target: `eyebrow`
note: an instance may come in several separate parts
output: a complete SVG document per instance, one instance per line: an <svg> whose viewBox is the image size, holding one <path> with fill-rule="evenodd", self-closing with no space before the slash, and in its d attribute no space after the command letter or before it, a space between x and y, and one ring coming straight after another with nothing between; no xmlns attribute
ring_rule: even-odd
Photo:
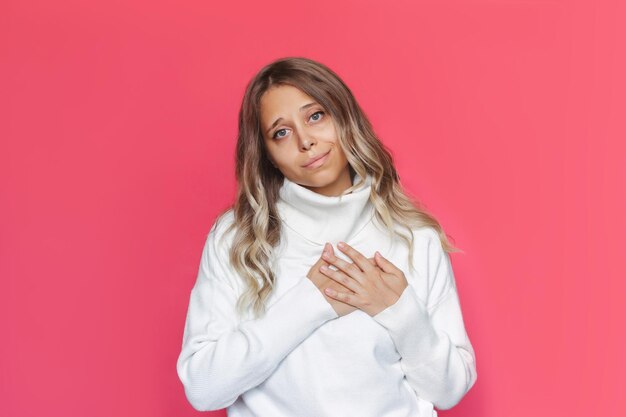
<svg viewBox="0 0 626 417"><path fill-rule="evenodd" d="M271 126L267 129L266 133L268 133L284 118L280 117L274 121ZM312 106L317 104L316 102L312 102L306 104L301 107L300 107L299 111L301 112Z"/></svg>

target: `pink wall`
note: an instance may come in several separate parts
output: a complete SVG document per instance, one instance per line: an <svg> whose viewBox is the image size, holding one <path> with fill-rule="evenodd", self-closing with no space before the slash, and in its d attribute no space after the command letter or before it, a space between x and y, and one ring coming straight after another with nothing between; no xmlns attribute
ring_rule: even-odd
<svg viewBox="0 0 626 417"><path fill-rule="evenodd" d="M465 253L452 255L468 333L477 352L478 382L458 406L440 416L626 416L624 341L626 144L626 50L625 9L620 1L409 1L225 2L52 1L3 1L0 10L0 416L195 416L175 372L190 288L194 283L204 238L217 214L234 196L233 154L237 112L245 84L263 64L282 56L301 55L322 61L338 72L354 92L384 142L392 149L405 186L432 210Z"/></svg>

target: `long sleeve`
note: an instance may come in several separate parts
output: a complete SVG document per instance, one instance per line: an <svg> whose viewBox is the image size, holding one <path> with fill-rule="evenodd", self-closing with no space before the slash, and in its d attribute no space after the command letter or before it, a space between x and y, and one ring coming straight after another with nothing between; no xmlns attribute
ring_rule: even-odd
<svg viewBox="0 0 626 417"><path fill-rule="evenodd" d="M465 329L453 272L448 254L443 249L437 235L433 232L428 235L428 242L422 255L425 263L425 274L429 283L428 306L419 298L413 286L409 284L395 303L373 317L379 323L387 329L401 357L400 363L409 384L419 396L431 402L437 408L443 410L450 409L458 403L475 383L477 378L475 354Z"/></svg>
<svg viewBox="0 0 626 417"><path fill-rule="evenodd" d="M257 386L269 377L281 360L323 323L338 316L319 290L307 277L303 277L270 305L264 317L238 323L235 317L236 292L226 277L233 273L225 263L228 258L225 247L216 245L218 232L215 225L209 233L203 251L196 281L190 296L183 337L182 349L176 365L179 378L183 384L187 399L194 408L200 411L216 410L228 407L244 392Z"/></svg>

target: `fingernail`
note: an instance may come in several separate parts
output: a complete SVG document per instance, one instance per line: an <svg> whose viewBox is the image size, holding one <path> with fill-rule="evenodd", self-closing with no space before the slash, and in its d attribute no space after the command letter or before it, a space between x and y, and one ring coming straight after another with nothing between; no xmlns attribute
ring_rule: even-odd
<svg viewBox="0 0 626 417"><path fill-rule="evenodd" d="M345 246L344 242L338 242L337 246L341 248L344 248Z"/></svg>

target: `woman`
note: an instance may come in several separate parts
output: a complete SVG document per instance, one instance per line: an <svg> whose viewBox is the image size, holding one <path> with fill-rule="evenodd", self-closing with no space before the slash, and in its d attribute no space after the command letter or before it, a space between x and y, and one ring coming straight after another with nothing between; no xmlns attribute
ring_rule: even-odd
<svg viewBox="0 0 626 417"><path fill-rule="evenodd" d="M307 58L283 58L267 65L248 83L239 115L236 170L239 192L233 206L221 214L208 233L196 282L191 292L177 371L189 402L199 411L227 408L228 416L243 417L403 416L430 417L457 404L476 381L475 355L464 325L448 252L455 251L436 219L403 193L391 156L379 140L348 87L328 67Z"/></svg>

